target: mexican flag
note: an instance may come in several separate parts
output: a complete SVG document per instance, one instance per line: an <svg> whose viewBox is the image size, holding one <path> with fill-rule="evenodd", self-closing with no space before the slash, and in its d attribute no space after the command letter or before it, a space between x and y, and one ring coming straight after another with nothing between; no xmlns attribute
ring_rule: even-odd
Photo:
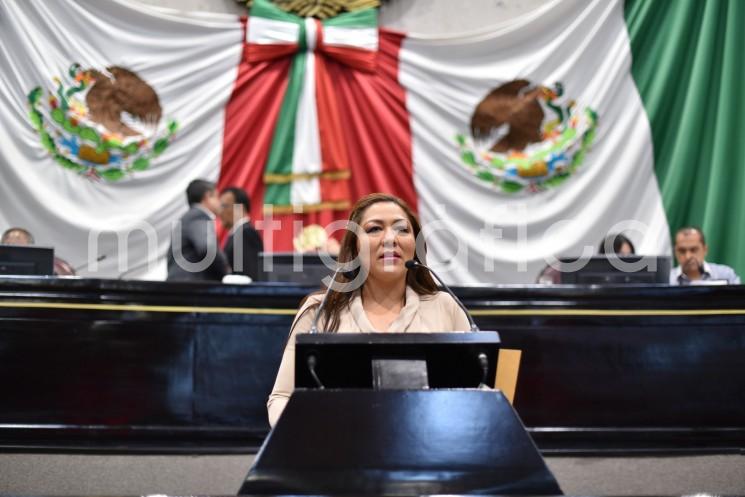
<svg viewBox="0 0 745 497"><path fill-rule="evenodd" d="M685 225L700 225L706 233L710 259L734 266L741 275L745 269L743 216L745 205L739 192L745 184L739 165L745 143L742 123L745 100L742 90L744 35L740 27L745 19L745 4L737 1L663 1L637 0L622 2L552 1L534 12L494 29L447 40L408 37L401 46L399 79L407 91L407 107L411 117L414 175L420 215L426 223L440 222L444 232L430 243L430 251L457 283L532 282L551 255L594 253L606 233L626 232L640 254L671 254L670 233ZM497 150L506 141L503 129L485 137L477 122L496 108L496 95L508 93L510 81L531 81L517 92L522 95L541 85L553 90L541 98L543 141L526 146L521 155ZM510 123L522 131L533 116L528 110ZM464 143L459 152L449 145L454 135ZM550 151L544 167L539 155ZM524 162L523 154L538 160Z"/></svg>
<svg viewBox="0 0 745 497"><path fill-rule="evenodd" d="M266 0L255 0L246 17L176 13L118 0L44 3L7 1L0 6L0 68L2 72L0 128L3 132L0 226L21 225L33 231L39 244L53 244L72 264L107 255L92 275L116 276L124 260L128 277L157 278L160 270L145 263L163 259L169 243L170 226L186 209L184 186L198 176L247 189L252 199L252 216L270 250L291 250L293 236L310 223L325 225L347 217L349 207L361 196L378 190L399 195L418 211L424 225L430 262L451 284L530 283L554 256L592 254L607 233L625 232L642 255L671 254L670 232L683 224L700 224L707 235L710 259L745 271L745 257L738 249L743 238L740 160L742 154L741 29L745 14L742 2L564 0L549 2L530 13L485 30L448 38L399 33L378 26L376 10L359 10L322 21L294 16ZM120 84L115 115L102 111L94 89L97 82ZM102 232L93 251L90 232Z"/></svg>
<svg viewBox="0 0 745 497"><path fill-rule="evenodd" d="M55 253L85 276L160 279L166 278L165 255L170 244L172 224L187 210L186 187L193 178L219 179L224 129L224 113L236 76L242 48L241 23L232 16L204 14L189 16L125 1L61 0L57 1L0 1L0 132L3 136L0 151L0 230L20 226L31 232L37 245L55 247Z"/></svg>

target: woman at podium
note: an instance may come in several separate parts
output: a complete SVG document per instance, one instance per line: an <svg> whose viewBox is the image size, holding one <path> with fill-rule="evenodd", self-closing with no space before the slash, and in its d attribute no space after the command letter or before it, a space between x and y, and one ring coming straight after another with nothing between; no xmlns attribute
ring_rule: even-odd
<svg viewBox="0 0 745 497"><path fill-rule="evenodd" d="M416 246L421 227L417 217L404 201L394 196L376 193L364 197L355 204L350 215L348 227L342 240L338 260L341 264L352 263L353 271L338 272L324 306L320 308L325 290L314 293L307 297L295 317L273 389L267 404L270 424L274 426L294 389L294 376L295 334L310 332L317 315L316 329L320 332L441 332L466 331L471 328L464 312L448 293L439 290L428 270L422 267L407 268L406 261L418 260ZM420 240L420 255L427 251L424 241Z"/></svg>

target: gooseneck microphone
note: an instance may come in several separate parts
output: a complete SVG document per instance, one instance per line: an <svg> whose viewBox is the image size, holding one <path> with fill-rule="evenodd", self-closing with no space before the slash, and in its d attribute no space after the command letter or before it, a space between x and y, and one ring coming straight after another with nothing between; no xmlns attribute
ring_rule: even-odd
<svg viewBox="0 0 745 497"><path fill-rule="evenodd" d="M88 261L86 262L73 268L73 270L76 274L80 271L86 269L91 265L93 264L93 261ZM99 256L95 259L95 263L101 262L102 261L108 257L108 254L103 254Z"/></svg>
<svg viewBox="0 0 745 497"><path fill-rule="evenodd" d="M322 300L318 308L315 313L309 333L314 334L318 333L318 329L317 325L322 311L325 306L326 302L337 276L342 270L344 266L342 264L338 264L337 268L331 277L331 280L325 292ZM320 389L324 389L324 386L317 374L316 369L318 360L314 353L310 353L306 358L306 362L311 376L316 385Z"/></svg>
<svg viewBox="0 0 745 497"><path fill-rule="evenodd" d="M432 269L418 261L412 259L405 262L405 267L410 270L419 267L426 269L440 282L441 287L445 289L465 313L469 321L472 333L481 331L462 302L452 291L449 287ZM480 352L477 357L478 363L481 370L481 380L478 386L479 389L488 389L487 383L489 368L489 363L487 355L483 352Z"/></svg>
<svg viewBox="0 0 745 497"><path fill-rule="evenodd" d="M405 262L405 267L410 270L419 267L426 269L438 280L442 288L445 289L465 313L469 321L471 327L470 331L476 332L480 331L479 327L476 324L471 315L461 301L452 291L449 287L432 269L418 261L412 259Z"/></svg>

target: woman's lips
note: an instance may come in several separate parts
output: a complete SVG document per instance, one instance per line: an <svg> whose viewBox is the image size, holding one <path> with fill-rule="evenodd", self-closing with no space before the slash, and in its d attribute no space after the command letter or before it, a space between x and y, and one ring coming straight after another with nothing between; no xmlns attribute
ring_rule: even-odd
<svg viewBox="0 0 745 497"><path fill-rule="evenodd" d="M395 253L385 253L380 256L379 255L379 259L401 259L401 257L399 254Z"/></svg>

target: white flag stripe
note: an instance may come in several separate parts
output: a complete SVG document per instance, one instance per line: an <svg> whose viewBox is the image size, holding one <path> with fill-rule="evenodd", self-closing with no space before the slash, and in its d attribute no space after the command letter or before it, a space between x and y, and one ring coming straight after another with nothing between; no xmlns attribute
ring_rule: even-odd
<svg viewBox="0 0 745 497"><path fill-rule="evenodd" d="M297 44L299 39L300 26L295 23L264 18L253 16L249 16L247 26L246 38L248 43L263 44Z"/></svg>
<svg viewBox="0 0 745 497"><path fill-rule="evenodd" d="M373 28L351 28L331 26L325 26L323 29L323 42L327 45L354 47L373 51L377 51L379 42L378 37L378 30Z"/></svg>
<svg viewBox="0 0 745 497"><path fill-rule="evenodd" d="M306 44L306 51L312 52L316 49L318 36L316 20L313 18L305 18L304 21L305 26Z"/></svg>

